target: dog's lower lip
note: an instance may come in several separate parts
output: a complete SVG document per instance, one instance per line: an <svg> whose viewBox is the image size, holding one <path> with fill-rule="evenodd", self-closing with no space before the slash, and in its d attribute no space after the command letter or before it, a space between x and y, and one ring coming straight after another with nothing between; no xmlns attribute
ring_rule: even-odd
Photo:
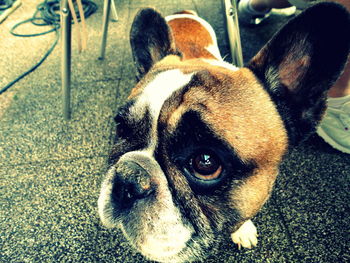
<svg viewBox="0 0 350 263"><path fill-rule="evenodd" d="M136 221L132 220L125 214L121 214L119 217L119 222L118 227L122 230L124 234L127 238L139 252L149 258L156 261L165 262L171 261L172 262L177 262L177 259L182 258L187 258L188 256L188 261L192 261L190 257L193 257L193 248L195 243L195 247L197 247L196 252L204 246L198 246L201 242L200 235L196 232L192 232L188 239L184 243L182 247L174 246L170 240L164 242L170 242L168 246L166 243L159 247L147 246L145 247L143 244L144 240L139 240L139 236L132 232L129 232L130 228L130 224L138 224L137 219Z"/></svg>
<svg viewBox="0 0 350 263"><path fill-rule="evenodd" d="M187 250L189 250L192 246L192 244L196 242L195 239L195 238L199 236L195 233L196 234L192 234L191 238L187 241L184 247L179 251L171 253L172 248L170 246L168 251L164 250L164 251L169 252L167 256L163 256L162 258L157 258L157 254L153 259L153 260L157 260L163 262L171 261L172 262L176 257L183 258L187 256L190 257L191 254L193 257L192 253L188 253ZM159 252L160 251L154 250L152 250L150 254ZM191 262L190 258L189 258L185 261L187 262L187 261Z"/></svg>

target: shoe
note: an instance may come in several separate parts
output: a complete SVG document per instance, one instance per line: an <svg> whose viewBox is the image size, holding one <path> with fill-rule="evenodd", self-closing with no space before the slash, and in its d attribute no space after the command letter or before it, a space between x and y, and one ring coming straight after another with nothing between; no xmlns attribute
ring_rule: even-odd
<svg viewBox="0 0 350 263"><path fill-rule="evenodd" d="M328 106L324 117L319 126L317 130L317 134L325 140L329 144L336 149L342 152L350 154L350 100L346 101L341 107L337 108L336 107Z"/></svg>
<svg viewBox="0 0 350 263"><path fill-rule="evenodd" d="M257 25L259 24L268 17L270 16L271 10L271 9L267 11L263 12L259 12L253 9L250 4L250 0L240 0L238 4L238 16L239 22L243 25Z"/></svg>

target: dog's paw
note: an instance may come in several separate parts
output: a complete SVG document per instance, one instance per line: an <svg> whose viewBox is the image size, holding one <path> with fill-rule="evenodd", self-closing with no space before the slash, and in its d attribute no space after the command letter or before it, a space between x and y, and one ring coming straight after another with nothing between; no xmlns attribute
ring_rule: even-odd
<svg viewBox="0 0 350 263"><path fill-rule="evenodd" d="M247 248L251 248L257 245L258 240L257 237L257 230L255 226L251 220L248 220L242 224L238 230L231 234L231 238L234 243L237 244L239 249L241 249L241 247Z"/></svg>

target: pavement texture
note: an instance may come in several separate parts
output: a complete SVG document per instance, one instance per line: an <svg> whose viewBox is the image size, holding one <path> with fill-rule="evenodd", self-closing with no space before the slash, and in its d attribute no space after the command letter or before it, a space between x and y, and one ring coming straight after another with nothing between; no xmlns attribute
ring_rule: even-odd
<svg viewBox="0 0 350 263"><path fill-rule="evenodd" d="M133 17L139 8L149 6L155 7L165 15L184 9L193 9L213 26L217 34L222 55L230 60L221 1L175 0L154 1L138 0L116 0L119 21L110 24L106 58L103 62L97 59L100 46L103 2L98 0L98 11L87 20L89 36L88 49L79 55L77 45L74 37L72 51L72 119L66 122L62 116L62 103L60 71L60 45L38 69L0 96L0 262L148 262L143 257L132 249L119 231L106 229L101 226L97 212L97 201L101 182L106 169L106 160L112 144L114 126L112 118L135 83L134 70L129 46L128 33ZM350 157L333 149L315 135L307 141L290 152L281 166L281 172L271 198L254 220L259 230L259 245L251 250L239 250L228 240L221 243L218 252L208 251L209 257L205 262L305 262L316 263L350 262L349 236L350 214ZM39 60L55 39L54 34L32 38L21 38L12 36L9 31L14 24L32 16L39 1L23 1L22 6L0 25L0 87L4 86ZM245 61L249 60L288 18L280 15L273 15L259 26L252 28L240 27ZM25 33L43 30L30 25L18 29Z"/></svg>

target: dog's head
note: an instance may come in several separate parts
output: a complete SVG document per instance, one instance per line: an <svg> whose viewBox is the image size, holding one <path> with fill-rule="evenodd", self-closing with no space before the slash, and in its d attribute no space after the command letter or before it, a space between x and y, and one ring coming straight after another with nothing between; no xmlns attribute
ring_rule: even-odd
<svg viewBox="0 0 350 263"><path fill-rule="evenodd" d="M148 258L159 261L180 262L189 261L207 254L207 250L222 236L229 235L246 220L254 216L268 198L275 180L280 162L287 149L301 141L314 131L324 111L326 92L341 71L349 51L350 25L348 13L337 5L322 4L307 10L289 22L244 68L238 69L212 57L184 59L186 51L179 49L181 38L176 37L174 31L160 14L152 9L141 10L135 18L131 31L131 45L140 80L132 92L127 102L119 111L115 118L117 125L117 140L111 153L110 167L102 186L99 202L99 212L103 223L110 227L120 227L131 244Z"/></svg>

